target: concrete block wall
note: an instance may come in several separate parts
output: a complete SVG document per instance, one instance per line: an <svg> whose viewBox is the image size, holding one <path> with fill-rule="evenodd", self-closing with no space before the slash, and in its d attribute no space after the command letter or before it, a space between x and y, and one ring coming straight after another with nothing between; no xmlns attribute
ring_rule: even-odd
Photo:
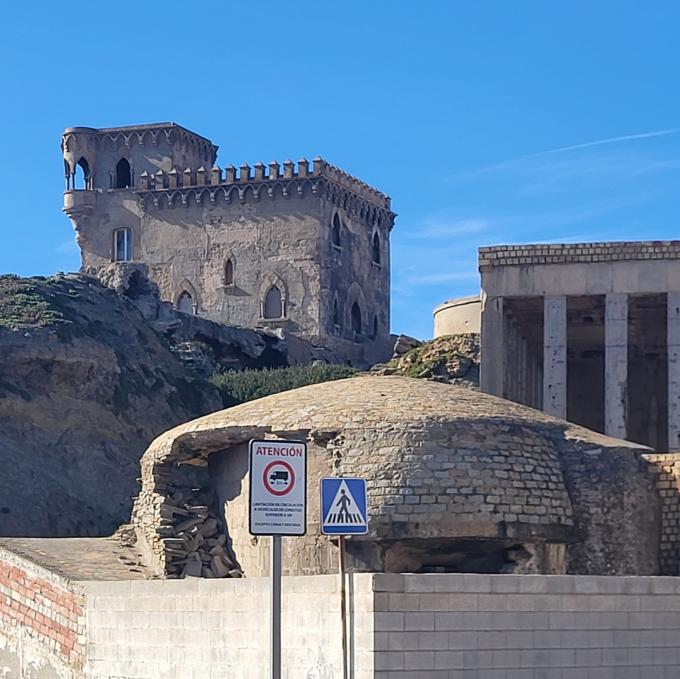
<svg viewBox="0 0 680 679"><path fill-rule="evenodd" d="M645 459L650 463L649 470L654 476L656 485L661 501L661 529L659 549L659 561L660 573L664 575L680 575L680 453L661 453L644 455Z"/></svg>
<svg viewBox="0 0 680 679"><path fill-rule="evenodd" d="M82 594L64 578L27 560L4 550L0 550L0 673L5 679L54 678L71 677L82 669L84 664L84 635L85 631L84 600Z"/></svg>
<svg viewBox="0 0 680 679"><path fill-rule="evenodd" d="M221 677L240 679L267 679L269 658L269 582L267 578L240 579L189 579L179 580L83 583L87 597L88 641L87 677L93 679L183 679ZM339 578L335 576L303 576L283 579L282 650L283 679L336 679L342 676L342 658ZM352 641L352 662L355 679L372 679L372 575L355 576L350 614L355 632Z"/></svg>
<svg viewBox="0 0 680 679"><path fill-rule="evenodd" d="M680 579L649 577L546 576L495 576L456 574L429 575L374 575L375 604L374 651L375 679L555 679L667 679L680 677Z"/></svg>
<svg viewBox="0 0 680 679"><path fill-rule="evenodd" d="M423 575L361 574L349 577L349 677L356 679L672 679L680 678L680 578L656 577L534 576L446 574ZM0 671L6 679L182 679L221 677L240 679L268 679L268 579L201 579L70 583L36 566L17 561L2 578L2 603L15 601L49 618L43 633L30 614L10 602L9 608L22 612L3 614L0 630ZM342 676L341 619L338 576L284 577L282 632L284 679L337 679ZM78 634L85 647L75 656L65 656L62 640L49 636L57 625L76 631L69 601L78 613ZM84 617L76 608L85 599ZM31 589L39 580L40 592Z"/></svg>

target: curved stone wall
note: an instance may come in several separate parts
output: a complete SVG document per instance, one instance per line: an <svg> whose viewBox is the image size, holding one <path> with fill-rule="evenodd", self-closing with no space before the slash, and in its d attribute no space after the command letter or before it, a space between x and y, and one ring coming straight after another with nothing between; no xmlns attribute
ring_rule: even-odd
<svg viewBox="0 0 680 679"><path fill-rule="evenodd" d="M367 480L370 534L347 543L353 569L386 571L477 570L484 572L564 572L569 562L575 572L608 573L613 560L623 572L655 572L656 546L645 536L654 534L658 502L652 481L643 472L642 448L597 435L514 403L461 388L410 378L364 376L285 392L216 413L171 430L153 442L142 460L142 490L135 507L133 523L160 575L260 575L268 572L266 541L250 537L247 524L248 442L251 438L294 438L308 440L308 535L284 541L288 573L332 573L336 568L336 546L319 532L318 479L330 474L363 476ZM648 509L631 517L630 511L643 505Z"/></svg>
<svg viewBox="0 0 680 679"><path fill-rule="evenodd" d="M433 312L434 322L434 338L448 335L481 333L481 298L477 295L449 300L436 307Z"/></svg>

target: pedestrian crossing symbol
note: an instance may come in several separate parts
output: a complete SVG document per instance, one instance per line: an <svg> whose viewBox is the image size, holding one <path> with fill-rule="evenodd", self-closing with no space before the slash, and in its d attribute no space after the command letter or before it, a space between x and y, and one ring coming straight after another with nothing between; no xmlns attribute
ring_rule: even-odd
<svg viewBox="0 0 680 679"><path fill-rule="evenodd" d="M365 534L368 532L367 515L366 487L365 480L360 478L334 478L328 477L321 479L321 513L322 517L321 530L322 534L337 535Z"/></svg>

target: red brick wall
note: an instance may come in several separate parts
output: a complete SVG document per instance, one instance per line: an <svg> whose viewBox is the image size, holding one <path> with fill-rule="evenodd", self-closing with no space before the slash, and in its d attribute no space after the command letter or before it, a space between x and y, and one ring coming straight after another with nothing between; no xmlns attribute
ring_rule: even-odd
<svg viewBox="0 0 680 679"><path fill-rule="evenodd" d="M58 579L47 574L41 577L38 569L29 564L22 565L21 561L0 553L0 626L9 633L22 631L44 646L61 661L75 668L82 668L84 664L84 649L81 642L84 634L84 596L68 588L65 580L61 585Z"/></svg>

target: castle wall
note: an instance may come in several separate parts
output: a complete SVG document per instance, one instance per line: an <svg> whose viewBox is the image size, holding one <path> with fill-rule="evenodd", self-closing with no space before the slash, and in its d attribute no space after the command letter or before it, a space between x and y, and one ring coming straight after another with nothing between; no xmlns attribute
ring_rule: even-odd
<svg viewBox="0 0 680 679"><path fill-rule="evenodd" d="M159 287L163 299L176 303L183 290L191 293L195 313L213 320L234 325L274 327L283 325L289 330L307 336L317 336L319 328L320 268L318 262L318 233L322 227L318 215L318 201L305 196L276 201L225 204L218 199L214 205L199 205L192 201L188 206L144 208L138 204L136 196L125 190L96 196L99 203L96 215L87 219L80 231L87 244L84 268L95 271L111 262L114 230L123 226L132 227L133 259L148 263L150 276ZM284 297L287 322L263 320L261 305L270 284L277 284ZM224 269L230 258L234 268L234 284L225 286Z"/></svg>

